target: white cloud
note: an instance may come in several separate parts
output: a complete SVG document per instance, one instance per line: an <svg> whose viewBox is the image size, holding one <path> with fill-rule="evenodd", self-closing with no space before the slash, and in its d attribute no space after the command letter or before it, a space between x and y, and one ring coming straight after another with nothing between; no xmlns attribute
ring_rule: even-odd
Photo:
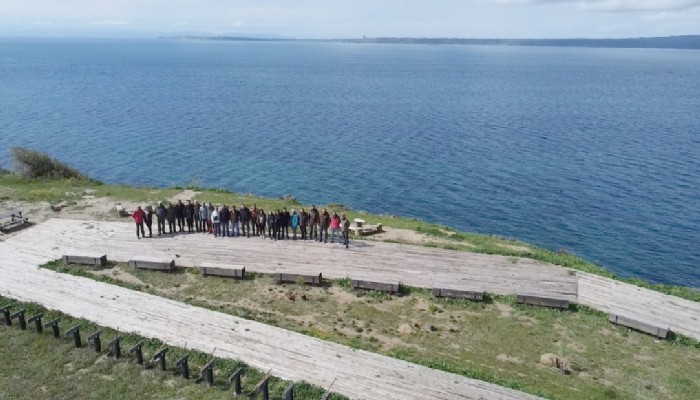
<svg viewBox="0 0 700 400"><path fill-rule="evenodd" d="M675 11L682 11L700 7L700 0L491 0L497 3L508 4L538 4L542 5L565 4L569 4L574 5L581 9L594 11L617 12L626 12L647 11L652 12Z"/></svg>

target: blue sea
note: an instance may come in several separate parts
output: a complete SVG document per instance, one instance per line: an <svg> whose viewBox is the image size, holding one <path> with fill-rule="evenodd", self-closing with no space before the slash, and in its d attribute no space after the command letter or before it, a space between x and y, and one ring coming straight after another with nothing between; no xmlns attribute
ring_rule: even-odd
<svg viewBox="0 0 700 400"><path fill-rule="evenodd" d="M464 230L511 237L555 250L565 249L624 276L636 276L656 282L700 286L700 51L682 50L472 46L391 45L285 42L224 42L152 40L4 39L0 39L0 165L10 167L9 145L26 146L46 151L105 182L161 186L199 184L274 197L290 194L306 203L341 202L355 209L420 218Z"/></svg>

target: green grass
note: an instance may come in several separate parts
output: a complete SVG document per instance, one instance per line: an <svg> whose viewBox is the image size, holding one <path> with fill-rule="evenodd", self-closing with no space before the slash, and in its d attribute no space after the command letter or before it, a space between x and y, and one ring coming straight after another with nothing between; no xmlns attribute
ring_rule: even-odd
<svg viewBox="0 0 700 400"><path fill-rule="evenodd" d="M80 323L84 348L75 349L72 339L65 338L55 339L48 330L42 334L36 334L32 323L27 331L21 332L16 322L13 326L0 325L0 356L3 361L0 365L0 399L116 399L197 399L212 400L233 398L226 379L237 369L243 367L242 384L245 393L250 392L265 374L237 361L214 358L215 386L210 388L205 384L194 383L198 370L211 359L209 354L167 346L168 371L161 371L157 368L142 369L136 365L134 357L128 353L128 349L141 340L145 340L144 358L147 362L154 353L165 346L162 342L122 332L123 359L117 360L106 356L106 350L98 355L93 348L87 346L86 336L98 329L102 331L103 345L118 335L114 330L98 326L88 321L78 319L28 303L20 303L0 296L0 305L13 304L13 311L26 307L28 316L43 312L45 322L55 318L61 318L62 331ZM302 382L295 387L295 399L320 399L325 390ZM187 380L174 374L174 361L189 353L191 379ZM279 398L290 383L273 377L270 381L270 393L272 398ZM345 398L333 393L330 398L337 400Z"/></svg>
<svg viewBox="0 0 700 400"><path fill-rule="evenodd" d="M48 268L121 285L175 300L280 327L311 336L386 355L550 398L579 399L637 398L642 399L695 399L700 390L697 372L700 368L700 346L696 340L680 336L659 343L647 335L610 325L605 313L575 305L570 312L515 304L513 296L488 297L483 303L449 299L433 299L428 290L404 287L400 297L378 292L353 292L347 279L336 280L321 288L296 285L275 285L272 276L262 274L240 281L218 278L205 278L195 273L181 272L170 274L130 269L126 264L117 264L97 273L84 267L64 266L52 262ZM574 367L573 375L563 375L558 369L539 365L540 355L550 353L569 359ZM126 283L127 277L140 283Z"/></svg>
<svg viewBox="0 0 700 400"><path fill-rule="evenodd" d="M637 278L622 278L605 269L566 251L552 251L515 240L494 236L460 232L449 227L428 223L415 219L373 214L352 210L341 204L322 205L317 203L318 208L326 207L331 211L345 212L350 219L361 218L373 223L382 223L386 228L408 229L428 236L437 240L426 243L415 243L392 240L386 241L410 244L416 244L445 249L534 259L627 282L653 290L691 300L700 302L700 291L693 288L673 285L653 284ZM0 176L0 200L26 201L30 202L45 201L53 204L61 202L76 204L86 192L93 196L109 198L119 201L129 201L155 204L177 195L184 188L180 187L164 188L138 187L123 185L111 185L73 179L26 179L14 174ZM288 210L303 208L310 209L309 205L302 205L289 195L279 199L264 198L248 194L238 194L222 189L190 188L199 192L194 199L204 202L239 206L244 203L250 207L254 204L267 211L281 209L286 206Z"/></svg>

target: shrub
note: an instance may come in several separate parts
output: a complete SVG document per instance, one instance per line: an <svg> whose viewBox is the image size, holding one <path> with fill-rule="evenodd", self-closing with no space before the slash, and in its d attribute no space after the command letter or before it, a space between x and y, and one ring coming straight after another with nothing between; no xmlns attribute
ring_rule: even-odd
<svg viewBox="0 0 700 400"><path fill-rule="evenodd" d="M34 150L20 147L12 147L10 151L15 163L16 172L26 178L39 178L68 179L89 180L88 176L60 161L50 156L46 153L42 153Z"/></svg>

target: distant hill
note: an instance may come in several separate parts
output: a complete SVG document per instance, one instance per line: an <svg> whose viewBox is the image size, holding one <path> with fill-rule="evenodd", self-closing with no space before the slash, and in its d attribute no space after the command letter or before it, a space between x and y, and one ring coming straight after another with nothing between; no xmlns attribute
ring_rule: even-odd
<svg viewBox="0 0 700 400"><path fill-rule="evenodd" d="M167 37L164 39L207 40L228 41L300 41L323 42L362 43L397 44L457 45L497 45L520 46L547 46L570 47L621 48L658 48L681 49L700 49L700 35L693 35L658 37L626 38L622 39L488 39L448 38L409 38L397 37L330 39L292 39L277 37L261 37L227 36L187 36Z"/></svg>

